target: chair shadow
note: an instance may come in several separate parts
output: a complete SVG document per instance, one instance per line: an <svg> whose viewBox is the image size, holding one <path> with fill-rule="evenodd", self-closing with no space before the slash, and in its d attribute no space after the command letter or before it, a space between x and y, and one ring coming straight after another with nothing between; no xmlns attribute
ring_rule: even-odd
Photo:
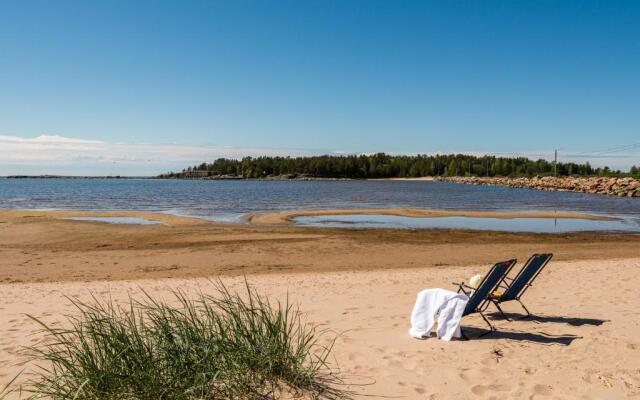
<svg viewBox="0 0 640 400"><path fill-rule="evenodd" d="M525 342L529 342L547 345L560 345L567 346L571 344L574 340L583 338L581 336L571 335L553 335L505 330L499 330L483 336L479 336L485 334L488 330L472 327L464 327L463 330L470 340L490 340L505 339Z"/></svg>
<svg viewBox="0 0 640 400"><path fill-rule="evenodd" d="M506 317L512 320L531 321L539 323L562 323L574 326L581 326L586 325L599 326L611 320L607 320L591 318L568 317L562 316L532 315L527 317L522 314L514 313L505 313ZM498 312L494 312L486 315L492 320L502 320L505 318Z"/></svg>

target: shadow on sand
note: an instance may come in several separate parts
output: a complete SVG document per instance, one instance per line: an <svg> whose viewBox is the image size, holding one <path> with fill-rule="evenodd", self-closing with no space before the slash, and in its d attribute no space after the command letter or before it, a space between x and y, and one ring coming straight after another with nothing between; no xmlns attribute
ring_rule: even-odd
<svg viewBox="0 0 640 400"><path fill-rule="evenodd" d="M560 316L538 315L532 315L527 317L522 314L514 313L505 313L506 317L514 321L530 321L538 323L562 323L574 326L581 326L586 325L599 326L610 320L590 318L568 317ZM504 318L499 312L495 312L487 315L492 320L503 320Z"/></svg>
<svg viewBox="0 0 640 400"><path fill-rule="evenodd" d="M507 330L502 329L483 336L480 335L487 333L488 330L471 327L464 327L464 333L468 336L470 340L490 340L505 339L517 341L536 343L546 345L562 345L567 346L571 344L574 340L583 338L581 336L571 335L552 335L540 333L523 332L519 331Z"/></svg>

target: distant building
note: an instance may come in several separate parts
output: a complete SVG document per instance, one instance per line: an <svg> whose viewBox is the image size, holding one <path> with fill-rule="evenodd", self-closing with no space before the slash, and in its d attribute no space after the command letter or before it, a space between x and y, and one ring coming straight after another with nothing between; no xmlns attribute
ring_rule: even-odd
<svg viewBox="0 0 640 400"><path fill-rule="evenodd" d="M204 178L209 176L209 171L205 170L197 170L193 171L188 171L184 172L183 177L189 179L193 179Z"/></svg>

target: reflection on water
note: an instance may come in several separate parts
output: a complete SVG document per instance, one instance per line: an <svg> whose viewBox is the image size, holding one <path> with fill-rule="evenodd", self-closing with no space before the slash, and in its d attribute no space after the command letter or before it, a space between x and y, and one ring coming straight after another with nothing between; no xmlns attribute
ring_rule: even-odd
<svg viewBox="0 0 640 400"><path fill-rule="evenodd" d="M518 212L523 211L536 211L581 212L639 218L640 214L640 199L564 192L548 192L492 186L478 186L426 181L209 181L203 180L101 179L0 179L0 209L38 209L116 211L123 210L163 212L172 214L235 222L239 222L245 213L312 209L387 208L408 208Z"/></svg>
<svg viewBox="0 0 640 400"><path fill-rule="evenodd" d="M128 224L149 225L160 224L163 222L134 217L68 217L66 218L62 218L67 220L84 221L101 222L115 224Z"/></svg>
<svg viewBox="0 0 640 400"><path fill-rule="evenodd" d="M326 215L324 216L312 216L298 217L293 220L297 225L308 226L353 228L393 228L416 229L443 228L503 231L518 232L553 233L584 231L613 231L640 232L640 224L631 220L607 220L603 221L584 219L525 218L503 218L463 217L441 217L427 218L386 215Z"/></svg>

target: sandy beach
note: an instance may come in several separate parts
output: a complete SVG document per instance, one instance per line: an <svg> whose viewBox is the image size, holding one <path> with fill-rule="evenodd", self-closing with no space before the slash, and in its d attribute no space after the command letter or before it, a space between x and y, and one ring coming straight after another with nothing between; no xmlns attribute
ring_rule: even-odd
<svg viewBox="0 0 640 400"><path fill-rule="evenodd" d="M308 316L309 321L341 333L334 350L335 360L356 394L414 399L481 399L502 398L525 399L609 399L632 398L640 395L640 314L635 285L640 268L640 236L584 233L555 235L441 230L434 231L318 229L266 224L222 224L158 214L108 213L112 216L133 215L164 221L165 225L121 225L63 220L66 216L106 215L102 213L1 211L0 224L0 386L27 366L19 348L41 341L36 324L24 315L28 313L52 324L62 320L62 313L73 312L65 296L89 299L92 294L118 301L141 295L141 290L166 299L176 287L189 293L212 290L210 278L220 278L233 288L241 288L244 276L263 293L278 299L288 294ZM494 261L516 257L522 261L535 252L553 252L556 256L524 299L537 318L510 322L493 317L499 333L468 341L415 340L408 336L409 316L418 290L434 287L452 288L451 283L485 271ZM462 321L472 335L485 326L479 317L471 316ZM508 304L507 312L520 313L517 304Z"/></svg>

